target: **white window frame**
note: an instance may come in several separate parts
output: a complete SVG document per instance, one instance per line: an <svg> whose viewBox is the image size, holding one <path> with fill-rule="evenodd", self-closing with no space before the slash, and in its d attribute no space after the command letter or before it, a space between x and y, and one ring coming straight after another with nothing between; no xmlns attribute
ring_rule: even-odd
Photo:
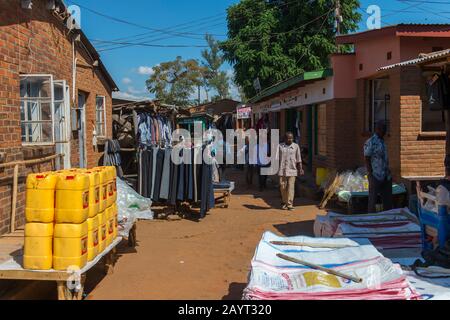
<svg viewBox="0 0 450 320"><path fill-rule="evenodd" d="M55 144L54 137L55 130L54 115L54 86L53 75L49 74L21 74L19 78L21 83L23 78L49 78L50 82L50 90L51 92L50 97L51 119L52 126L51 135L51 141L47 142L31 142L22 140L22 132L21 135L21 141L23 146L46 146ZM21 116L20 122L21 124L21 132L22 130L22 125L34 121L41 121L39 120L23 120ZM20 96L20 103L22 108L22 103L24 98L27 99L27 97ZM26 114L26 110L24 110L24 114ZM24 131L27 132L27 130Z"/></svg>
<svg viewBox="0 0 450 320"><path fill-rule="evenodd" d="M103 133L97 132L97 137L101 137L103 138L107 137L107 128L106 109L106 97L101 95L96 95L95 106L95 128L96 132L98 127L99 127L98 123L103 123L102 129L103 127ZM98 121L97 116L98 112L97 105L97 99L99 99L100 97L103 101L103 113L102 111L103 117L103 121L101 122Z"/></svg>

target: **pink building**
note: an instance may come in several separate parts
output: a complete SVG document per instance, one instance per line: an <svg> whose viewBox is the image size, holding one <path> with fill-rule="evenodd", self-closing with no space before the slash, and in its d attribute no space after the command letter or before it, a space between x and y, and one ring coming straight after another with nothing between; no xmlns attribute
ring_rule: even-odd
<svg viewBox="0 0 450 320"><path fill-rule="evenodd" d="M265 113L269 113L273 127L281 129L281 133L287 130L300 132L300 142L305 151L305 159L312 171L317 167L326 167L340 170L351 169L364 165L362 149L364 143L373 133L374 123L379 120L386 120L389 125L389 133L386 139L390 156L391 165L395 180L400 181L403 177L420 176L442 176L445 144L444 124L439 113L429 112L425 102L425 79L418 68L413 66L404 66L380 70L385 66L416 58L421 54L428 53L450 48L450 25L399 24L399 25L337 37L337 44L353 46L352 53L330 55L330 69L313 72L308 72L264 90L256 97L252 99L255 121Z"/></svg>

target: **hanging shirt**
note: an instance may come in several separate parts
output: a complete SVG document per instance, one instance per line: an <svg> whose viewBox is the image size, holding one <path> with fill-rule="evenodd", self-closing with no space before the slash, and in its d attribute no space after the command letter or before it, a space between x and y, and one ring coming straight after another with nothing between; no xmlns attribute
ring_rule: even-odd
<svg viewBox="0 0 450 320"><path fill-rule="evenodd" d="M373 176L379 181L383 181L391 178L389 167L389 162L387 150L384 139L380 138L376 133L364 144L364 157L370 157L373 172Z"/></svg>
<svg viewBox="0 0 450 320"><path fill-rule="evenodd" d="M279 172L278 175L285 177L297 177L298 175L297 164L300 164L302 162L300 148L298 144L294 143L288 146L285 142L279 145L277 156L277 160L278 158L280 162Z"/></svg>

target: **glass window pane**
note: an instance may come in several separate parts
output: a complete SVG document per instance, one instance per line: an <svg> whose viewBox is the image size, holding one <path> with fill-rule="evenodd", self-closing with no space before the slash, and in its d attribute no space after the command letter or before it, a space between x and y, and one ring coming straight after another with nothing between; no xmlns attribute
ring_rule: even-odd
<svg viewBox="0 0 450 320"><path fill-rule="evenodd" d="M57 101L63 101L64 99L64 92L62 84L55 84L54 89L54 100Z"/></svg>
<svg viewBox="0 0 450 320"><path fill-rule="evenodd" d="M39 120L51 120L52 118L52 112L51 103L40 103L41 113L40 117L41 116Z"/></svg>
<svg viewBox="0 0 450 320"><path fill-rule="evenodd" d="M389 93L389 84L388 79L378 79L374 81L374 90L375 100L384 100Z"/></svg>

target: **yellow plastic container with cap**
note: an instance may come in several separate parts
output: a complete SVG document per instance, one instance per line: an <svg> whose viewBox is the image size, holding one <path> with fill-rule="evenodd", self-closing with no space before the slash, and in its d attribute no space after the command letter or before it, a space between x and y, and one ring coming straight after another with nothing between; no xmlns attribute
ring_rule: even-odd
<svg viewBox="0 0 450 320"><path fill-rule="evenodd" d="M112 196L113 198L112 203L115 204L117 200L117 172L116 167L112 166L107 167L107 168L110 172L110 174L112 178L112 192L113 190Z"/></svg>
<svg viewBox="0 0 450 320"><path fill-rule="evenodd" d="M45 173L33 174L28 174L26 182L26 197L25 214L27 222L47 223L51 223L54 221L55 211L55 189L58 177L58 176L50 172L43 172Z"/></svg>
<svg viewBox="0 0 450 320"><path fill-rule="evenodd" d="M96 217L89 218L87 219L88 229L88 248L87 261L91 261L97 256L99 247L99 224L98 215L94 216Z"/></svg>
<svg viewBox="0 0 450 320"><path fill-rule="evenodd" d="M72 172L58 175L58 180L56 184L55 218L56 223L61 224L61 223L78 224L85 222L89 215L89 193L90 183L89 176L80 172Z"/></svg>
<svg viewBox="0 0 450 320"><path fill-rule="evenodd" d="M53 268L56 270L66 270L70 267L75 267L82 268L87 264L88 248L88 223L86 220L84 223L78 224L56 224L54 228L53 251Z"/></svg>
<svg viewBox="0 0 450 320"><path fill-rule="evenodd" d="M99 231L99 239L98 250L98 254L102 253L106 247L107 235L108 233L107 228L107 224L106 211L98 213Z"/></svg>
<svg viewBox="0 0 450 320"><path fill-rule="evenodd" d="M115 189L114 185L115 179L115 167L113 172L112 167L96 167L95 170L98 170L104 172L106 180L105 182L107 189L106 207L105 209L109 207L116 201L115 198Z"/></svg>
<svg viewBox="0 0 450 320"><path fill-rule="evenodd" d="M113 208L114 225L113 238L114 239L116 239L118 235L118 207L116 203L114 203Z"/></svg>
<svg viewBox="0 0 450 320"><path fill-rule="evenodd" d="M113 206L109 207L105 210L106 221L107 231L106 241L105 244L105 248L112 244L113 238L114 229L114 225Z"/></svg>
<svg viewBox="0 0 450 320"><path fill-rule="evenodd" d="M54 227L53 223L27 223L25 226L25 236L24 247L23 266L25 269L36 270L48 270L52 268L53 248L53 239Z"/></svg>
<svg viewBox="0 0 450 320"><path fill-rule="evenodd" d="M105 211L107 207L108 195L108 189L107 172L100 167L97 167L90 170L96 172L99 174L100 197L99 206L99 212L103 212Z"/></svg>
<svg viewBox="0 0 450 320"><path fill-rule="evenodd" d="M321 186L327 179L329 175L329 170L326 168L317 168L316 171L316 184L317 186Z"/></svg>
<svg viewBox="0 0 450 320"><path fill-rule="evenodd" d="M89 218L93 218L94 217L98 214L99 210L100 202L100 176L99 172L94 170L90 170L80 169L79 172L83 173L89 176L90 183L89 184Z"/></svg>

